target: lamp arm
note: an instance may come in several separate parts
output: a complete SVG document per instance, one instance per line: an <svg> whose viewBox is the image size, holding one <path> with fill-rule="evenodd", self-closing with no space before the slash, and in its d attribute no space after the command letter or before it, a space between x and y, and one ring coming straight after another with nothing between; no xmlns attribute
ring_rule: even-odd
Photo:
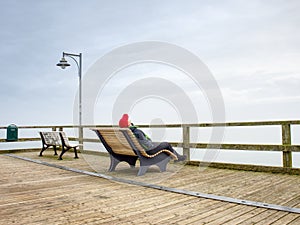
<svg viewBox="0 0 300 225"><path fill-rule="evenodd" d="M80 67L78 62L73 56L73 55L76 56L80 57L80 55L76 55L63 52L63 57L67 56L75 61L76 64L78 68L78 71L80 71Z"/></svg>

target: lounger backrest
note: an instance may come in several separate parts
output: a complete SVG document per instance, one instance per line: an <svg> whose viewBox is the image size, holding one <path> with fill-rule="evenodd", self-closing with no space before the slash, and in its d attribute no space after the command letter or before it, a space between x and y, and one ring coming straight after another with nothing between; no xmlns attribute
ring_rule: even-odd
<svg viewBox="0 0 300 225"><path fill-rule="evenodd" d="M130 141L132 141L132 142L136 148L136 150L138 150L141 154L142 155L146 157L150 157L149 156L141 145L138 141L136 137L134 135L131 130L127 129L126 128L126 132L129 137L130 137Z"/></svg>
<svg viewBox="0 0 300 225"><path fill-rule="evenodd" d="M102 129L97 129L100 134L111 148L114 153L124 155L129 155L136 156L135 152L132 149L130 145L122 132L123 129L124 131L124 128L100 128Z"/></svg>

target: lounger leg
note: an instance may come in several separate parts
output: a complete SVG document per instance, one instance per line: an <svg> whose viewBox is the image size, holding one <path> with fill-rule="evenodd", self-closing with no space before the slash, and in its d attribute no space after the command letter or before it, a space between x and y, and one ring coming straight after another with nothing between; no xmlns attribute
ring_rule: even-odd
<svg viewBox="0 0 300 225"><path fill-rule="evenodd" d="M139 170L137 175L140 176L144 175L149 167L150 166L140 166Z"/></svg>
<svg viewBox="0 0 300 225"><path fill-rule="evenodd" d="M170 160L170 157L167 158L161 161L156 164L160 169L161 172L165 172L167 168L167 165Z"/></svg>
<svg viewBox="0 0 300 225"><path fill-rule="evenodd" d="M110 172L114 171L116 167L120 161L115 158L111 155L110 156L110 166L108 171Z"/></svg>
<svg viewBox="0 0 300 225"><path fill-rule="evenodd" d="M131 168L135 168L136 163L137 159L138 158L130 157L132 158L127 158L127 160L125 160L130 166Z"/></svg>

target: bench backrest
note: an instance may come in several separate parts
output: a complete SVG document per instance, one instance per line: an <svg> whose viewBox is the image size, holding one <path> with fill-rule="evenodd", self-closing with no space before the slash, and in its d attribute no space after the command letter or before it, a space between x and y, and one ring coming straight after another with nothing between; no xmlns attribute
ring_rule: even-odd
<svg viewBox="0 0 300 225"><path fill-rule="evenodd" d="M59 133L61 136L61 141L64 142L63 144L68 147L70 147L71 146L69 142L68 138L65 133L66 132L60 131Z"/></svg>
<svg viewBox="0 0 300 225"><path fill-rule="evenodd" d="M41 137L43 141L46 145L50 145L54 146L54 145L58 146L61 145L60 137L59 136L59 132L55 132L51 131L53 132L40 132Z"/></svg>

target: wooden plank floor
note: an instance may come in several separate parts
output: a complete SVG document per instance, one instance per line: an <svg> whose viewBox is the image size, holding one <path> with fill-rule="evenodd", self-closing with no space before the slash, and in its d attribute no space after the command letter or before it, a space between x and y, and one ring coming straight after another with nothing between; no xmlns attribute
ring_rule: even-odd
<svg viewBox="0 0 300 225"><path fill-rule="evenodd" d="M300 224L300 214L286 212L248 206L195 197L116 182L100 178L94 177L33 163L0 154L0 224L281 224ZM143 177L136 177L137 169L128 169L127 164L120 164L115 172L107 173L109 161L108 157L81 154L79 160L74 160L72 153L67 153L62 161L52 156L52 151L46 151L43 157L38 157L38 152L29 152L17 153L18 155L47 162L90 171L95 171L113 176L188 190L281 205L300 208L300 176L216 169L210 168L201 169L197 167L171 163L168 167L168 171L160 174L156 168L151 168Z"/></svg>

